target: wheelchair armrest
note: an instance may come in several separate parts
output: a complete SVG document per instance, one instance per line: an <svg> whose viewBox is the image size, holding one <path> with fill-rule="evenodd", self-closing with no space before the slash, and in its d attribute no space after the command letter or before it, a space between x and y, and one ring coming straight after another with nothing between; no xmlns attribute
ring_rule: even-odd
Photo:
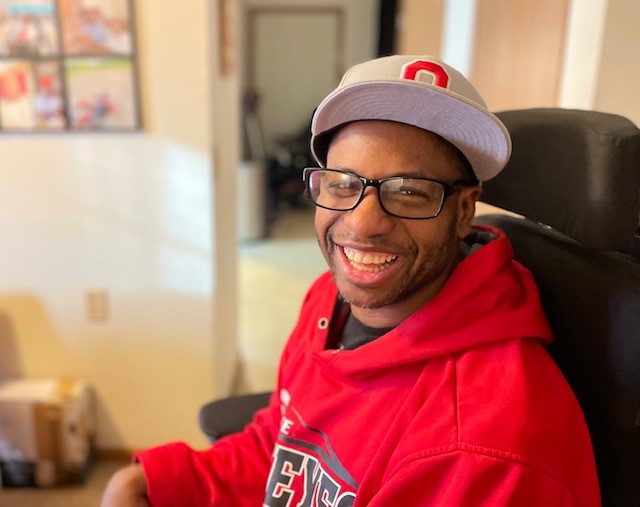
<svg viewBox="0 0 640 507"><path fill-rule="evenodd" d="M201 408L199 416L199 421L202 431L213 441L229 434L241 431L252 419L256 411L267 406L272 392L254 394L228 397L208 403Z"/></svg>

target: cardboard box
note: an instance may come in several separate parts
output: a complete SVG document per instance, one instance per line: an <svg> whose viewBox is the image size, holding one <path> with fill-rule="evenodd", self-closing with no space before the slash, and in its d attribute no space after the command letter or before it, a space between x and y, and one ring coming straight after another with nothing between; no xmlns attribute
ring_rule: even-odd
<svg viewBox="0 0 640 507"><path fill-rule="evenodd" d="M94 404L91 391L86 382L79 380L57 379L45 380L17 379L0 382L0 487L16 486L25 487L46 487L61 483L82 481L91 463L95 430Z"/></svg>

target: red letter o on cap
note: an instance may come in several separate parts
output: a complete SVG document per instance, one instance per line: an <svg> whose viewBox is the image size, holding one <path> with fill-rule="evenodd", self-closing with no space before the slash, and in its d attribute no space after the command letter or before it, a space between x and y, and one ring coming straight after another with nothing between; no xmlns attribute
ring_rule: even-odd
<svg viewBox="0 0 640 507"><path fill-rule="evenodd" d="M444 68L440 65L431 61L418 60L404 66L402 78L415 81L419 71L424 71L430 73L433 77L433 85L443 88L448 88L449 82L449 76Z"/></svg>

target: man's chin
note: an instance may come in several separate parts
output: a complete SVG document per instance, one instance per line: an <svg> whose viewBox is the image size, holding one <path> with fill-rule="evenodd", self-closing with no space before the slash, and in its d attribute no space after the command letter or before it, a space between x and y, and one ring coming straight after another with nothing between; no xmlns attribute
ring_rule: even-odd
<svg viewBox="0 0 640 507"><path fill-rule="evenodd" d="M364 309L377 309L390 306L398 302L398 296L391 293L382 291L377 289L358 287L348 284L338 283L338 289L342 297L349 305Z"/></svg>

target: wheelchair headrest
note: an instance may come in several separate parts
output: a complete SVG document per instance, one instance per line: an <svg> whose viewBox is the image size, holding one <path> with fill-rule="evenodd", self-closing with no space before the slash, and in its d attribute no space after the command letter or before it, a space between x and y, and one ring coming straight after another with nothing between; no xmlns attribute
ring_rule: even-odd
<svg viewBox="0 0 640 507"><path fill-rule="evenodd" d="M504 171L484 184L483 201L514 212L551 227L590 248L628 253L633 249L634 236L638 228L640 197L640 130L629 120L620 116L599 112L556 109L530 109L499 112L498 116L511 133L513 146L512 156Z"/></svg>

